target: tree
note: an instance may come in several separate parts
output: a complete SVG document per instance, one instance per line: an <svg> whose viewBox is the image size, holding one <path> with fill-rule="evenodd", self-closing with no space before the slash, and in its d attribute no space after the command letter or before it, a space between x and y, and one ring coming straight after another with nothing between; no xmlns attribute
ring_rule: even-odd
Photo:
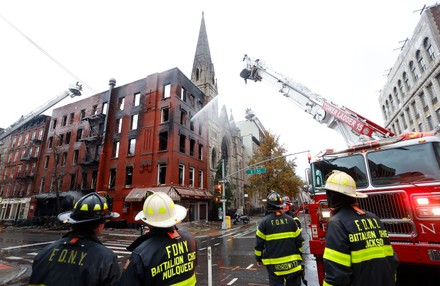
<svg viewBox="0 0 440 286"><path fill-rule="evenodd" d="M249 179L250 189L249 193L253 196L257 192L265 195L271 191L276 191L282 196L286 195L293 198L297 192L299 192L303 184L302 180L295 174L295 169L296 165L294 160L287 160L286 157L281 157L286 154L286 149L279 142L279 137L267 131L264 136L258 149L254 153L249 162L249 166L264 167L266 168L266 173L252 175ZM271 158L279 158L275 159L271 160Z"/></svg>

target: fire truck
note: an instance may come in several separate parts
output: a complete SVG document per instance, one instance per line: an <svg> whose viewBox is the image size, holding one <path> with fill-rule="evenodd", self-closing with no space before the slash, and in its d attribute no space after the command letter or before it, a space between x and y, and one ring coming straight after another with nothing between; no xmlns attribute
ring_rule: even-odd
<svg viewBox="0 0 440 286"><path fill-rule="evenodd" d="M347 144L347 148L339 151L327 150L317 155L313 160L309 160L310 167L307 171L307 179L310 192L315 200L307 206L310 217L310 251L316 258L319 280L321 285L324 277L323 264L323 256L325 245L326 224L330 217L324 186L327 176L334 170L344 171L354 178L358 191L368 194L368 198L358 200L360 207L376 214L385 225L401 265L432 267L434 271L440 269L440 140L438 129L428 132L410 132L396 135L346 107L341 107L312 92L304 86L289 79L268 68L263 61L244 56L245 67L240 74L245 80L266 81L274 86L286 97L291 100L320 123L341 133Z"/></svg>

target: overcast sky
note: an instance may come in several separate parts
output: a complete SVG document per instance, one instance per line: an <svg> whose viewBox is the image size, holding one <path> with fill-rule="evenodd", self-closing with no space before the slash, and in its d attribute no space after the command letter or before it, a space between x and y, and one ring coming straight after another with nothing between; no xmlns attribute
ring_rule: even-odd
<svg viewBox="0 0 440 286"><path fill-rule="evenodd" d="M264 60L270 67L340 106L346 106L382 126L383 122L378 101L379 92L387 81L386 75L398 57L403 40L411 36L420 17L420 8L437 3L429 0L381 0L359 1L352 0L282 1L206 1L178 0L174 1L52 0L2 0L0 4L0 73L1 101L0 126L4 128L58 95L79 78L83 83L85 97L108 89L108 80L115 77L117 87L175 67L190 77L202 15L204 11L209 43L218 83L220 101L225 104L236 120L244 120L245 108L252 108L265 127L280 137L280 142L292 153L310 150L313 155L326 148L345 148L345 143L338 133L321 125L270 86L263 83L248 82L247 86L238 75L243 67L242 60L244 54ZM297 156L298 172L302 176L306 163L306 154ZM23 33L25 37L4 20L8 21ZM59 106L73 101L66 98ZM44 51L31 43L30 39Z"/></svg>

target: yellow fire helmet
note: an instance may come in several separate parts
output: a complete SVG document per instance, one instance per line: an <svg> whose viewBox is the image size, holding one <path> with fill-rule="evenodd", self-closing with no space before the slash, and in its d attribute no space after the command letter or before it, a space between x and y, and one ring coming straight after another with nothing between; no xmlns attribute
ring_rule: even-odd
<svg viewBox="0 0 440 286"><path fill-rule="evenodd" d="M366 198L368 194L359 193L361 192L356 192L356 185L354 180L351 176L344 172L340 171L333 171L326 181L325 185L325 189L337 192L351 197L358 198Z"/></svg>
<svg viewBox="0 0 440 286"><path fill-rule="evenodd" d="M174 204L173 200L165 193L161 192L154 192L153 194L149 195L145 201L143 206L143 210L136 215L135 220L142 220L147 224L154 227L167 228L175 225L180 222L186 217L187 213L186 208L180 205Z"/></svg>

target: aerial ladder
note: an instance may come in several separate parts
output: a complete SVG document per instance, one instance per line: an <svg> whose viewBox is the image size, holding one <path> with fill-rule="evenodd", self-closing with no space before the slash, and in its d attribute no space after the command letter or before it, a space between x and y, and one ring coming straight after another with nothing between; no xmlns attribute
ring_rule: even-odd
<svg viewBox="0 0 440 286"><path fill-rule="evenodd" d="M0 131L0 145L2 144L4 139L10 135L15 131L38 116L64 99L70 96L72 98L76 96L81 96L82 85L78 82L74 85L72 85L67 89L45 104L34 110L26 115L22 116L15 122L11 125L2 131Z"/></svg>
<svg viewBox="0 0 440 286"><path fill-rule="evenodd" d="M315 120L322 124L326 124L328 128L333 129L340 133L343 137L348 147L352 147L358 145L363 144L368 141L374 141L394 136L393 132L373 122L353 111L345 107L341 107L319 95L311 91L306 87L299 83L293 81L270 69L259 59L254 60L247 55L242 59L245 63L245 68L241 71L240 75L245 81L252 80L256 82L260 81L264 81L274 86L285 96L306 112L310 114Z"/></svg>

